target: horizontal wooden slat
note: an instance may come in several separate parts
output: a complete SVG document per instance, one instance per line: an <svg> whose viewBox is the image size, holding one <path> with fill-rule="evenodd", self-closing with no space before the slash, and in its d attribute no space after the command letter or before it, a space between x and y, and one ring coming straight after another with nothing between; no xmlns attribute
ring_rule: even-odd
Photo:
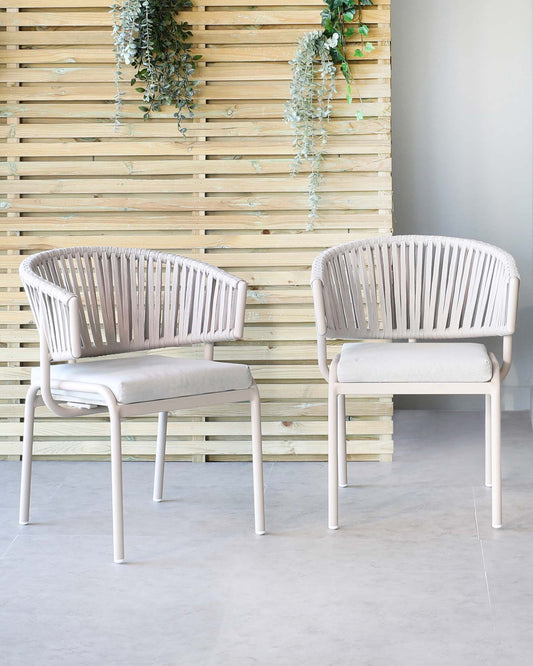
<svg viewBox="0 0 533 666"><path fill-rule="evenodd" d="M294 46L299 38L304 35L307 31L318 27L318 20L307 26L300 26L296 28L278 28L272 29L268 26L250 26L231 28L209 29L209 45L237 45L256 46L260 44L289 44ZM37 31L21 31L4 33L1 40L7 45L26 45L30 46L41 45L80 45L80 29L76 27L72 29L55 30L52 26L51 29L44 29ZM83 37L83 43L90 45L100 44L112 47L112 39L110 30L105 27L98 30L82 29ZM386 24L377 26L370 24L369 41L389 41L391 36L390 26ZM206 42L204 32L194 32L190 41L194 44L202 44Z"/></svg>
<svg viewBox="0 0 533 666"><path fill-rule="evenodd" d="M114 73L114 68L111 64L106 67L102 66L80 67L65 66L49 68L45 67L27 68L15 70L0 70L0 82L40 83L57 82L66 83L78 83L84 81L88 83L104 83L113 79ZM198 68L195 74L195 78L200 81L239 81L248 82L253 77L254 81L291 81L291 69L289 64L281 63L272 63L259 67L254 63L243 63L235 65L213 63L208 67ZM386 78L390 76L390 66L384 65L362 63L357 65L357 80ZM130 77L125 75L127 81ZM337 80L341 80L340 74Z"/></svg>
<svg viewBox="0 0 533 666"><path fill-rule="evenodd" d="M75 45L65 48L43 48L21 49L12 54L7 52L2 55L2 59L5 63L42 64L60 63L71 64L85 64L114 63L114 55L111 48L93 47L80 48ZM249 46L244 50L238 47L226 45L214 46L210 44L191 50L192 55L202 55L202 62L213 63L258 62L273 63L290 61L294 53L294 48L291 43L276 47L270 46L266 47ZM375 47L371 55L371 60L382 59L390 58L390 49L388 45ZM353 46L347 55L350 55L355 47L355 42L351 42ZM355 57L349 59L354 62L358 61Z"/></svg>
<svg viewBox="0 0 533 666"><path fill-rule="evenodd" d="M192 213L180 213L170 216L166 214L129 212L104 215L100 214L75 214L70 212L61 216L56 214L18 218L16 224L9 218L0 218L0 230L6 232L18 230L27 232L36 231L48 231L61 234L65 231L100 233L103 228L125 232L140 231L146 232L147 228L158 231L169 230L176 232L198 228L198 222ZM291 229L301 231L303 222L307 220L306 213L282 212L255 212L251 211L226 214L206 214L204 230L229 230L240 229L244 231L259 230L264 235L268 235L274 230L282 230ZM315 223L315 230L341 229L346 231L355 229L370 230L388 229L392 223L392 215L383 211L372 213L354 211L333 213L327 211L321 213L320 217ZM16 267L12 259L0 255L0 267Z"/></svg>
<svg viewBox="0 0 533 666"><path fill-rule="evenodd" d="M250 444L246 442L202 442L185 440L180 442L169 442L167 446L167 457L172 460L172 456L186 456L192 454L224 454L223 460L228 456L250 457ZM79 442L75 440L68 441L40 442L35 443L35 456L73 456L77 458L103 456L109 457L109 446L100 441ZM263 446L266 461L271 456L288 457L295 454L300 459L306 459L310 456L319 456L325 460L326 449L324 443L307 439L301 440L271 440L265 439ZM349 445L348 451L365 460L378 460L382 454L392 454L392 441L387 439L377 440L366 439L361 441L356 440ZM123 445L123 455L127 458L137 456L153 458L155 442L132 442L126 440ZM22 447L18 444L5 443L1 445L6 455L20 455Z"/></svg>
<svg viewBox="0 0 533 666"><path fill-rule="evenodd" d="M0 162L0 176L67 176L71 177L80 176L90 177L101 176L145 176L208 175L251 175L285 174L290 171L292 158L235 159L231 157L227 159L194 161L186 158L182 159L164 160L141 159L117 161L113 160L97 160L89 159L74 161L56 161ZM391 172L391 158L372 155L343 157L333 156L323 162L323 168L326 173L379 172ZM303 163L299 173L308 173L310 169L309 163Z"/></svg>
<svg viewBox="0 0 533 666"><path fill-rule="evenodd" d="M301 25L313 25L317 20L317 9L308 9L289 11L282 9L276 9L276 11L244 10L239 7L232 11L213 11L207 12L199 10L180 12L179 17L181 21L188 22L196 26L219 26L262 25L266 26ZM34 11L20 12L15 14L7 13L3 16L4 26L30 27L41 26L63 26L88 27L103 26L111 28L112 24L111 13L107 10L102 12L96 11L85 12L81 11L70 12L64 11ZM363 19L367 24L386 23L388 19L389 11L374 9L363 11Z"/></svg>
<svg viewBox="0 0 533 666"><path fill-rule="evenodd" d="M174 139L176 134L176 121L165 122L161 121L156 124L150 123L125 123L115 129L111 123L78 123L67 126L63 123L53 124L27 124L10 127L0 127L0 138L25 139L59 138L90 139L97 139L167 138ZM183 127L187 127L187 139L199 137L266 137L293 136L293 131L288 124L280 121L264 120L260 122L256 121L250 122L239 122L231 121L206 123L200 127L192 121L185 122ZM332 120L329 124L329 135L361 135L372 136L390 133L390 119L363 120L359 121L354 118L350 120Z"/></svg>
<svg viewBox="0 0 533 666"><path fill-rule="evenodd" d="M15 156L21 157L46 156L99 156L158 155L177 156L205 154L206 149L201 143L190 140L155 141L138 139L136 141L122 140L104 142L94 141L64 141L5 144L1 147L1 155L8 157ZM208 151L211 156L239 156L262 155L275 155L288 156L292 154L292 143L290 137L277 139L269 138L236 137L229 139L216 139L209 141ZM380 135L376 136L354 135L349 142L333 136L328 143L325 150L325 155L353 155L388 154L390 150L390 140L385 136Z"/></svg>
<svg viewBox="0 0 533 666"><path fill-rule="evenodd" d="M115 86L111 83L94 83L88 86L82 83L67 83L56 82L45 85L34 83L28 83L19 87L11 87L5 84L0 84L0 98L8 102L47 101L57 101L61 99L68 101L89 101L109 99L114 98ZM201 83L198 87L198 93L202 95L208 94L211 99L216 100L245 100L251 98L258 100L287 100L289 96L289 81L264 81L256 83L255 81L244 81L237 83L213 83L208 86ZM387 79L383 81L363 80L358 82L357 87L358 94L363 98L388 98L390 94L390 83ZM124 100L141 102L139 94L125 84L124 89ZM343 82L339 80L335 100L343 100L346 94ZM209 87L208 93L203 88Z"/></svg>
<svg viewBox="0 0 533 666"><path fill-rule="evenodd" d="M86 8L108 8L109 4L108 0L51 0L50 7L57 8L75 9ZM43 9L43 0L4 0L3 6L7 8L27 9L32 8ZM250 6L250 0L204 0L203 6L208 7L231 7ZM321 7L321 0L293 0L290 6ZM276 6L274 7L283 6L280 0L261 0L261 7ZM391 2L379 2L380 7L389 6ZM369 7L366 11L374 11L374 9Z"/></svg>
<svg viewBox="0 0 533 666"><path fill-rule="evenodd" d="M112 119L114 115L114 106L108 103L86 102L80 103L66 100L62 103L50 102L20 102L16 99L15 103L9 103L0 107L0 117L17 118L22 117L26 119L32 118L47 119L63 118L76 119ZM194 113L196 119L213 119L218 120L230 118L234 120L243 119L275 118L280 119L283 114L283 101L272 102L268 100L213 101L207 104L200 99ZM356 108L360 107L366 118L374 117L383 118L390 116L390 103L371 99L363 100L363 104L358 107L347 103L343 97L337 100L332 111L332 118L344 118L353 120ZM138 120L140 116L138 106L139 100L124 101L121 112L122 119L130 118ZM174 107L164 106L158 113L158 121L165 119L173 119Z"/></svg>
<svg viewBox="0 0 533 666"><path fill-rule="evenodd" d="M92 194L96 191L100 193L140 194L149 193L185 193L200 192L211 193L256 192L270 193L307 191L308 183L307 177L303 175L292 178L282 177L277 178L264 176L224 178L213 178L203 181L191 178L166 180L128 179L90 179L76 180L72 179L36 180L22 180L6 181L0 185L0 193L34 194ZM391 189L391 176L360 176L335 174L331 177L324 177L321 186L321 192L371 192Z"/></svg>

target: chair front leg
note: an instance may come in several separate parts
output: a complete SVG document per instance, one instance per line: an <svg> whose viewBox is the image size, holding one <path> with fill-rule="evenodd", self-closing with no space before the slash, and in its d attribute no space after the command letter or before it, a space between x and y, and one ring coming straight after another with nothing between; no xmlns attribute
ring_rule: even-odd
<svg viewBox="0 0 533 666"><path fill-rule="evenodd" d="M253 489L254 493L254 502L255 530L256 534L261 535L265 533L264 494L262 448L261 413L260 396L256 385L254 384L252 388L252 395L250 400L251 414L252 440Z"/></svg>
<svg viewBox="0 0 533 666"><path fill-rule="evenodd" d="M110 420L111 442L111 464L112 486L113 539L114 559L115 563L120 563L124 562L124 537L123 514L123 494L122 471L121 430L121 423L119 411L116 407L109 406Z"/></svg>
<svg viewBox="0 0 533 666"><path fill-rule="evenodd" d="M39 389L37 386L30 386L26 396L24 422L24 430L22 460L21 483L19 513L19 523L24 525L29 523L32 462L34 425L34 416L36 395Z"/></svg>
<svg viewBox="0 0 533 666"><path fill-rule="evenodd" d="M491 451L492 473L492 528L502 528L502 499L501 466L501 413L499 373L494 382L494 389L491 398Z"/></svg>
<svg viewBox="0 0 533 666"><path fill-rule="evenodd" d="M338 434L338 463L339 485L341 487L347 487L348 483L347 476L347 467L346 434L346 422L345 399L345 395L343 394L337 396L338 404Z"/></svg>
<svg viewBox="0 0 533 666"><path fill-rule="evenodd" d="M161 502L162 500L164 473L165 456L168 418L168 412L160 412L158 419L158 430L156 450L154 480L153 501Z"/></svg>
<svg viewBox="0 0 533 666"><path fill-rule="evenodd" d="M328 523L329 529L338 529L338 447L337 443L338 423L337 424L338 412L337 395L334 388L334 384L330 378L328 392Z"/></svg>
<svg viewBox="0 0 533 666"><path fill-rule="evenodd" d="M486 394L485 399L485 484L488 488L492 486L492 466L491 443L491 396Z"/></svg>

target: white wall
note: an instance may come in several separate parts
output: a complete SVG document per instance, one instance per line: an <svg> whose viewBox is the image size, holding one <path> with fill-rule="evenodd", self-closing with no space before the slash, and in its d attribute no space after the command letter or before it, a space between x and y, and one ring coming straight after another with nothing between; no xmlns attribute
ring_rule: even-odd
<svg viewBox="0 0 533 666"><path fill-rule="evenodd" d="M392 0L392 56L394 229L396 234L438 234L479 239L498 245L513 254L518 264L522 280L513 369L504 384L504 409L528 409L530 388L533 383L533 330L532 67L532 0ZM476 398L403 398L394 400L398 407L481 408L481 401Z"/></svg>

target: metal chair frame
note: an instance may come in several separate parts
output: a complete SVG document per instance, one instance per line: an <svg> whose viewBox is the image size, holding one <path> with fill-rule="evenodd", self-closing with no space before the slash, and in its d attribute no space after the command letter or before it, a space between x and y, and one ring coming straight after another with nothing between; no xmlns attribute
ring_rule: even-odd
<svg viewBox="0 0 533 666"><path fill-rule="evenodd" d="M260 396L254 380L249 388L120 405L111 390L105 385L51 379L51 361L76 362L76 359L204 343L204 359L213 360L215 342L237 340L243 336L247 282L205 263L172 254L148 250L95 247L80 247L46 251L29 257L21 263L20 274L39 330L40 348L40 381L30 386L26 397L19 521L22 525L29 522L31 476L35 407L45 404L56 416L73 417L109 411L111 442L113 539L114 562L124 562L124 547L121 424L122 418L158 413L158 420L153 499L162 501L168 411L243 401L250 402L251 410L255 527L256 534L265 533ZM90 405L80 403L79 392L94 395ZM54 389L63 392L59 401Z"/></svg>
<svg viewBox="0 0 533 666"><path fill-rule="evenodd" d="M519 284L519 275L513 258L501 249L478 241L434 236L396 236L355 241L331 248L320 254L313 263L311 280L316 320L319 367L328 386L328 522L330 529L338 529L338 486L347 487L345 395L436 394L477 394L485 396L485 484L492 487L492 527L502 527L500 387L510 368L512 357L512 335L515 331ZM340 353L328 364L327 339L362 340L443 340L492 336L503 337L503 360L501 364L491 352L492 379L485 382L363 382L351 383L339 381L337 375Z"/></svg>

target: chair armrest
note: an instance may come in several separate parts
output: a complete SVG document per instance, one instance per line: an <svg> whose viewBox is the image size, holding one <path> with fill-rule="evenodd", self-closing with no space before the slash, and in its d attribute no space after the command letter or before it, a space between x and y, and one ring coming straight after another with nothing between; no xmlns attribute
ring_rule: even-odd
<svg viewBox="0 0 533 666"><path fill-rule="evenodd" d="M55 361L70 360L81 356L80 321L79 316L79 303L77 295L60 286L56 285L35 273L31 268L32 256L22 262L19 272L25 290L41 336L45 336L47 347Z"/></svg>
<svg viewBox="0 0 533 666"><path fill-rule="evenodd" d="M197 260L182 259L179 288L172 289L171 311L175 311L178 323L176 338L172 344L190 344L237 340L243 337L247 286L244 280L211 265Z"/></svg>

